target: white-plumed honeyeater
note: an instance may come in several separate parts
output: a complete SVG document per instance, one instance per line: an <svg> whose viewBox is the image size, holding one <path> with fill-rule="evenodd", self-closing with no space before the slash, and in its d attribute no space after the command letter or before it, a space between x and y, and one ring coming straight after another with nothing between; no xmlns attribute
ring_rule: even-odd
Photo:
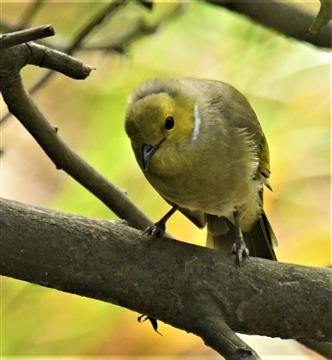
<svg viewBox="0 0 332 360"><path fill-rule="evenodd" d="M207 246L229 250L233 248L238 263L245 257L249 255L271 259L276 259L272 244L274 240L273 232L263 210L263 186L270 188L269 181L270 171L268 146L261 127L252 108L244 96L232 86L218 81L183 78L185 79L157 78L146 82L134 91L127 108L125 126L128 135L138 163L148 181L173 208L149 230L152 235L163 236L166 221L178 209L200 227L208 226Z"/></svg>

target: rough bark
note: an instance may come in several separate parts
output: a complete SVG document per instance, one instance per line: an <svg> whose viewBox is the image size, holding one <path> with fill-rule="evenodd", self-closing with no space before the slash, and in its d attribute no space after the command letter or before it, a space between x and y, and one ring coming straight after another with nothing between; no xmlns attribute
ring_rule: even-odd
<svg viewBox="0 0 332 360"><path fill-rule="evenodd" d="M54 35L54 28L50 25L45 25L40 27L23 30L7 34L0 35L0 49L2 49L31 41L43 38Z"/></svg>
<svg viewBox="0 0 332 360"><path fill-rule="evenodd" d="M308 267L252 258L240 267L235 266L231 256L217 251L169 239L153 240L122 222L105 221L70 215L24 205L13 201L1 200L1 247L0 274L72 293L113 303L141 313L148 314L176 327L196 334L217 351L222 341L219 336L225 323L236 332L294 339L307 339L323 341L332 341L331 305L332 293L330 269Z"/></svg>

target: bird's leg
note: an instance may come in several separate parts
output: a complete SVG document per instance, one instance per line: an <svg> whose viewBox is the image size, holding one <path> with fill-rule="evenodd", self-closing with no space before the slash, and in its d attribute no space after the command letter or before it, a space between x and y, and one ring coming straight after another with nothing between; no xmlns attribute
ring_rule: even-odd
<svg viewBox="0 0 332 360"><path fill-rule="evenodd" d="M248 257L249 257L249 251L244 241L242 232L240 226L240 216L238 210L235 210L233 214L235 223L236 233L235 243L233 245L233 252L235 255L235 261L239 266L241 263L243 258Z"/></svg>
<svg viewBox="0 0 332 360"><path fill-rule="evenodd" d="M144 230L143 234L155 237L161 239L164 237L166 227L166 223L171 216L178 210L178 206L174 205L160 220L153 225Z"/></svg>

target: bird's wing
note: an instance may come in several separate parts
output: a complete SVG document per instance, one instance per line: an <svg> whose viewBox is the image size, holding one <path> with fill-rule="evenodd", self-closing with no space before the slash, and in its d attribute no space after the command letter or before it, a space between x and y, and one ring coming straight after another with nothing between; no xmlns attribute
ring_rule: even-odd
<svg viewBox="0 0 332 360"><path fill-rule="evenodd" d="M220 119L224 119L229 127L234 129L237 131L245 131L247 134L249 139L255 143L257 151L257 155L259 162L257 170L257 177L263 178L265 184L269 187L268 179L270 175L269 152L269 148L260 124L254 111L246 98L237 90L232 86L222 82L210 80L209 81L205 80L204 82L194 81L195 86L199 89L203 86L209 86L199 91L199 98L201 98L202 90L207 94L204 106L207 112L214 112L219 114Z"/></svg>
<svg viewBox="0 0 332 360"><path fill-rule="evenodd" d="M264 184L270 189L271 189L269 182L270 173L270 163L269 148L264 134L256 115L251 106L245 97L233 88L231 88L227 91L231 92L231 97L233 98L233 102L232 106L234 106L233 112L230 117L231 119L231 124L234 128L245 132L249 140L254 144L256 154L259 161L256 174L257 178L262 179Z"/></svg>

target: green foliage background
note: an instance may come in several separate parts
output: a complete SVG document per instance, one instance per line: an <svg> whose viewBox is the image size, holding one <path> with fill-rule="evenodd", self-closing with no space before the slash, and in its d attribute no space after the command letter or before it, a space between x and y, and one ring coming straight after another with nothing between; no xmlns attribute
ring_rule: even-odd
<svg viewBox="0 0 332 360"><path fill-rule="evenodd" d="M97 52L79 52L75 56L97 68L88 79L82 82L65 78L59 75L39 92L34 98L51 123L59 127L59 132L74 149L99 171L128 193L129 197L153 219L159 219L169 207L144 179L135 162L123 125L127 98L133 89L146 79L159 76L211 78L231 83L248 97L260 120L270 146L273 193L266 194L266 208L279 242L277 254L280 261L327 267L330 262L329 225L330 135L329 127L330 103L330 53L285 37L252 23L243 17L198 1L185 3L185 10L162 27L157 33L142 38L130 46L127 56ZM203 347L199 339L163 324L159 325L164 337L157 336L147 324L141 325L136 322L136 314L112 305L43 288L7 278L2 278L2 351L4 355L18 356L75 355L170 356L196 355L213 358L214 354ZM3 141L10 160L12 147L19 146L14 172L5 155L2 178L2 190L3 196L68 212L94 217L112 219L116 218L103 204L67 176L56 171L34 142L24 139L30 136L12 119L3 132ZM57 44L69 41L75 31L105 4L101 2L79 2L63 3L49 1L35 17L34 25L53 23L57 33L52 41ZM137 20L143 18L151 25L175 8L176 3L157 3L151 14L132 1L130 5L91 38L96 44L118 36ZM169 231L181 240L204 245L206 231L197 229L178 213L169 223ZM27 3L3 2L1 18L9 22L15 22ZM29 68L23 71L26 85L32 84L43 71ZM8 184L12 180L26 186L26 191L11 188ZM278 354L278 349L268 348L266 354Z"/></svg>

